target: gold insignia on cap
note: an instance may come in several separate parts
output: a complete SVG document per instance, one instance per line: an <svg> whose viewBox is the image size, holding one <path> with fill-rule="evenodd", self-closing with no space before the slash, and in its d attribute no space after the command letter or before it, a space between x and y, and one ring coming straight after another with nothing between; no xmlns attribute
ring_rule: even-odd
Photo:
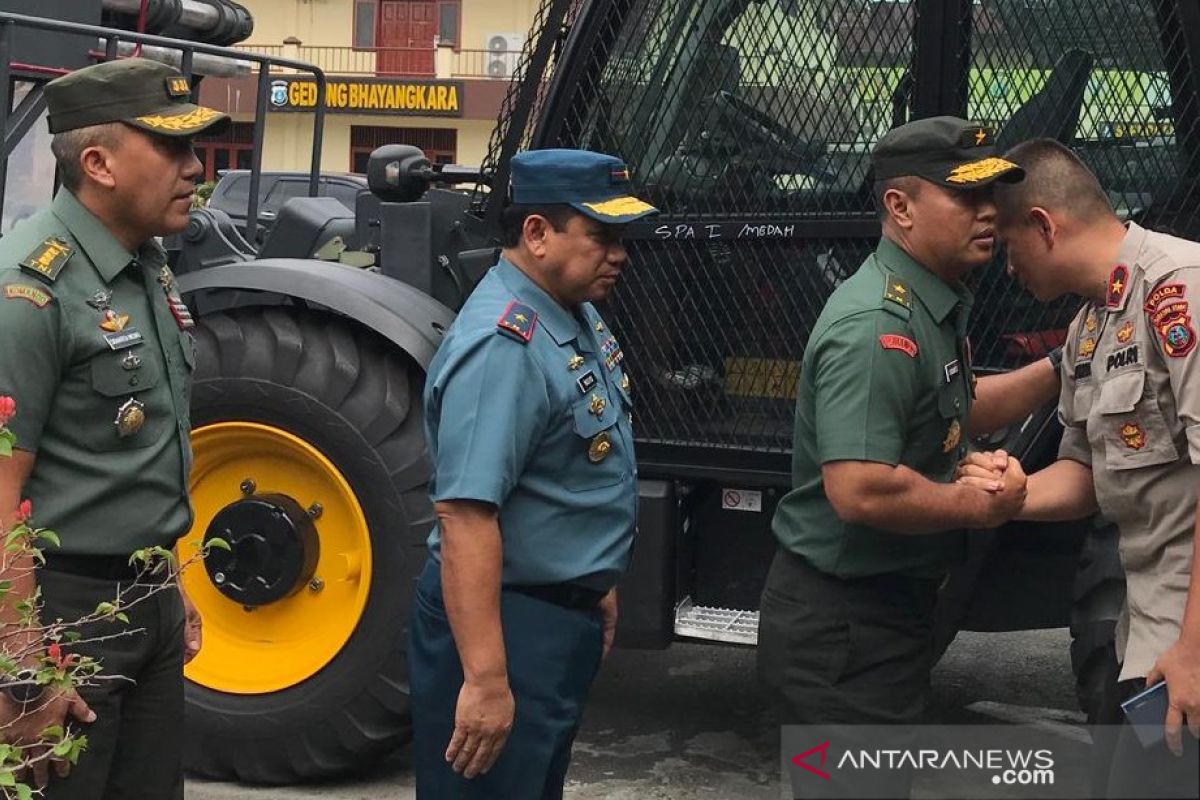
<svg viewBox="0 0 1200 800"><path fill-rule="evenodd" d="M183 77L175 77L166 79L166 89L169 96L175 98L190 95L191 89L189 81Z"/></svg>
<svg viewBox="0 0 1200 800"><path fill-rule="evenodd" d="M205 107L199 107L187 113L176 115L150 115L137 117L136 121L156 131L177 132L187 132L200 128L218 118L224 116L222 113Z"/></svg>
<svg viewBox="0 0 1200 800"><path fill-rule="evenodd" d="M568 360L567 365L569 370L574 371L578 370L585 363L585 359L580 354L575 354Z"/></svg>
<svg viewBox="0 0 1200 800"><path fill-rule="evenodd" d="M610 200L592 203L583 203L582 205L596 213L605 216L618 217L655 211L655 207L632 196L622 196Z"/></svg>
<svg viewBox="0 0 1200 800"><path fill-rule="evenodd" d="M945 179L947 183L962 184L968 184L980 182L988 179L1017 167L1013 162L997 157L992 157L958 165Z"/></svg>
<svg viewBox="0 0 1200 800"><path fill-rule="evenodd" d="M591 397L589 405L589 412L598 417L602 415L607 404L605 399L594 393Z"/></svg>
<svg viewBox="0 0 1200 800"><path fill-rule="evenodd" d="M979 128L974 135L974 138L976 146L982 146L986 141L987 136L987 132L983 128Z"/></svg>
<svg viewBox="0 0 1200 800"><path fill-rule="evenodd" d="M943 452L948 453L952 452L959 445L961 438L961 427L959 421L956 419L951 422L945 439L942 444Z"/></svg>
<svg viewBox="0 0 1200 800"><path fill-rule="evenodd" d="M610 452L612 447L610 435L607 431L603 431L594 437L589 445L588 454L589 460L594 463L598 463L606 458Z"/></svg>
<svg viewBox="0 0 1200 800"><path fill-rule="evenodd" d="M135 399L131 398L120 406L114 423L121 438L126 438L136 433L141 429L145 421L144 404Z"/></svg>

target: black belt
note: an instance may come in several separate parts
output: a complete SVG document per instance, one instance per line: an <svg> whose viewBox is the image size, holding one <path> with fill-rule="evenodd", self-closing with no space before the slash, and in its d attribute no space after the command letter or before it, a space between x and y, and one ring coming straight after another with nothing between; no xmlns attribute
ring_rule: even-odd
<svg viewBox="0 0 1200 800"><path fill-rule="evenodd" d="M562 607L577 610L592 610L596 608L607 592L569 583L530 585L507 585L502 588L512 591Z"/></svg>
<svg viewBox="0 0 1200 800"><path fill-rule="evenodd" d="M130 581L138 578L145 565L140 562L130 564L128 556L73 555L44 551L45 563L40 569L91 578L118 581ZM140 577L142 581L148 583L162 583L169 570L164 569L153 575L145 574Z"/></svg>

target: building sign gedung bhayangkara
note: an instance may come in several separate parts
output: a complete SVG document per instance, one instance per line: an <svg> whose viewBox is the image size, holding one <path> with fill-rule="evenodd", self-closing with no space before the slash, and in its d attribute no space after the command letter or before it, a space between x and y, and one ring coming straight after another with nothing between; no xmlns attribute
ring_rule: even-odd
<svg viewBox="0 0 1200 800"><path fill-rule="evenodd" d="M326 79L325 108L330 113L378 114L424 116L462 116L463 86L462 81L449 81L364 78L360 79ZM271 81L268 108L273 111L310 111L315 108L318 95L316 81L304 78L280 78Z"/></svg>

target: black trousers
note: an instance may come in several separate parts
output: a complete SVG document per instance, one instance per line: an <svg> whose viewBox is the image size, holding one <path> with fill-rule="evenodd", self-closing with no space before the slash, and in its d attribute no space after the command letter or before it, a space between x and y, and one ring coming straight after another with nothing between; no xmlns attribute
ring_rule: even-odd
<svg viewBox="0 0 1200 800"><path fill-rule="evenodd" d="M892 726L894 737L871 745L903 746L910 734L909 728L922 720L934 658L932 614L937 594L937 581L893 575L847 580L824 574L793 553L779 549L768 574L760 608L758 674L778 699L782 725ZM854 797L884 794L906 796L909 786L899 786L893 772L885 786L876 785L880 773L863 772L859 782L842 774L837 781L807 781L805 797Z"/></svg>
<svg viewBox="0 0 1200 800"><path fill-rule="evenodd" d="M101 660L102 676L114 679L97 681L97 686L81 688L80 694L97 716L92 724L73 723L88 738L88 746L65 780L51 774L45 800L183 800L182 750L184 706L183 683L183 605L177 588L164 588L128 609L129 625L119 622L103 622L81 628L82 637L111 636L123 630L141 631L105 640L64 646L64 652L75 652ZM99 602L114 600L119 582L41 569L36 576L44 598L41 618L45 622L60 618L68 623L93 612Z"/></svg>
<svg viewBox="0 0 1200 800"><path fill-rule="evenodd" d="M561 800L572 747L588 693L598 669L602 650L602 629L600 611L570 609L507 589L501 593L501 619L510 685L515 701L515 721L502 753L489 772L470 780L454 772L443 757L453 732L458 695L463 683L462 667L443 604L439 565L431 559L419 580L413 603L409 663L410 694L414 728L414 766L419 800Z"/></svg>
<svg viewBox="0 0 1200 800"><path fill-rule="evenodd" d="M1100 780L1092 782L1103 787L1103 798L1200 798L1200 757L1197 740L1193 738L1185 725L1182 732L1183 756L1174 756L1163 742L1145 749L1120 708L1120 704L1145 688L1143 678L1112 683L1107 689L1097 722L1102 726L1093 733L1097 757L1092 768Z"/></svg>

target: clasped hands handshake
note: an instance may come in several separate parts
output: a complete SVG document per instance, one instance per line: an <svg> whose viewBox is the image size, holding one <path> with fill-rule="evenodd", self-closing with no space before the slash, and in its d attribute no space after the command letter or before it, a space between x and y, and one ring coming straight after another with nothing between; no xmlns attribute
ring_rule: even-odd
<svg viewBox="0 0 1200 800"><path fill-rule="evenodd" d="M1026 499L1027 477L1019 461L1002 450L988 452L972 452L960 462L956 471L956 483L974 488L987 494L984 527L997 527L1012 519L1022 510Z"/></svg>

